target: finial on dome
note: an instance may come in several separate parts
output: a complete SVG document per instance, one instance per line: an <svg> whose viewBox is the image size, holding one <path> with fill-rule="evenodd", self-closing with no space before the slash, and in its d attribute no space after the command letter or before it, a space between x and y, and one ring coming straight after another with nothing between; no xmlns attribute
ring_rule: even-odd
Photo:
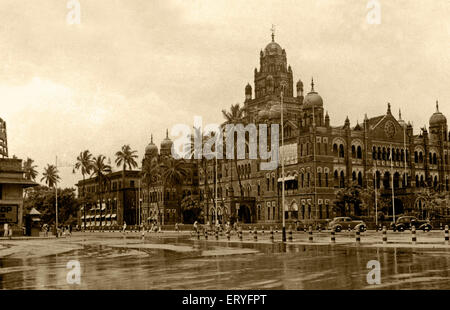
<svg viewBox="0 0 450 310"><path fill-rule="evenodd" d="M436 112L439 112L439 104L437 99L436 102Z"/></svg>
<svg viewBox="0 0 450 310"><path fill-rule="evenodd" d="M314 81L312 76L311 83L311 92L314 92Z"/></svg>
<svg viewBox="0 0 450 310"><path fill-rule="evenodd" d="M151 134L151 142L153 145L153 134Z"/></svg>
<svg viewBox="0 0 450 310"><path fill-rule="evenodd" d="M388 101L388 108L387 113L390 114L391 114L391 105Z"/></svg>
<svg viewBox="0 0 450 310"><path fill-rule="evenodd" d="M168 139L168 129L166 129L166 139Z"/></svg>
<svg viewBox="0 0 450 310"><path fill-rule="evenodd" d="M272 31L271 37L272 35L272 42L274 42L275 32L275 25L272 24L271 33Z"/></svg>
<svg viewBox="0 0 450 310"><path fill-rule="evenodd" d="M399 120L402 120L401 111L401 109L399 109Z"/></svg>

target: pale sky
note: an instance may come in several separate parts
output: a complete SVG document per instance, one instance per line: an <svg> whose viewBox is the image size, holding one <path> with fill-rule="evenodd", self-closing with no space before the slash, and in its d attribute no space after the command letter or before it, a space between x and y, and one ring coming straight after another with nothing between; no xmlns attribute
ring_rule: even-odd
<svg viewBox="0 0 450 310"><path fill-rule="evenodd" d="M203 124L222 121L221 110L244 100L244 88L248 81L253 85L253 69L259 66L259 53L270 41L270 27L276 25L276 40L285 50L296 81L301 78L309 88L309 80L314 77L316 90L322 95L333 126L342 125L348 114L352 125L362 121L366 112L371 117L386 113L387 102L391 102L394 115L401 107L403 119L412 121L416 134L420 126L428 125L429 118L435 110L435 100L439 99L441 111L450 118L450 0L381 0L381 25L369 25L366 20L368 0L284 0L276 1L254 0L80 0L81 17L79 26L66 23L67 0L0 0L0 117L7 122L9 155L35 159L40 175L46 163L54 163L56 154L61 165L62 186L73 186L81 176L71 173L77 154L88 148L94 155L105 154L114 165L114 154L125 143L138 151L140 162L152 132L158 147L167 129L178 123L192 125L195 114L203 117Z"/></svg>

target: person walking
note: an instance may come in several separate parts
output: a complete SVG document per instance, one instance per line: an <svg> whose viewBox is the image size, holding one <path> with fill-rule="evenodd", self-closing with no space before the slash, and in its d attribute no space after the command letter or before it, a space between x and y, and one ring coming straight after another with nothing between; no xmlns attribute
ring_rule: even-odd
<svg viewBox="0 0 450 310"><path fill-rule="evenodd" d="M123 233L125 233L127 226L126 222L124 220L123 229Z"/></svg>
<svg viewBox="0 0 450 310"><path fill-rule="evenodd" d="M8 237L9 231L8 223L4 223L4 237Z"/></svg>

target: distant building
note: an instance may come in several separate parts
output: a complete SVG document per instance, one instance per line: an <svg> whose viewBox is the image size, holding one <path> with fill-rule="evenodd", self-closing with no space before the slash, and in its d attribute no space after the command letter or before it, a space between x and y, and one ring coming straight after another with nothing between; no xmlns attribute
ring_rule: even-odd
<svg viewBox="0 0 450 310"><path fill-rule="evenodd" d="M94 177L84 180L80 180L76 185L78 188L78 197L85 198L85 202L80 209L78 217L78 224L82 227L105 227L113 225L121 225L125 222L129 225L136 225L138 222L138 200L138 188L140 180L139 171L126 171L123 184L122 171L117 171L106 176L108 180L101 190L97 179ZM85 194L83 197L83 185Z"/></svg>
<svg viewBox="0 0 450 310"><path fill-rule="evenodd" d="M22 234L23 218L23 188L32 187L38 185L38 184L30 180L25 179L22 167L22 160L15 158L8 158L6 131L6 123L0 118L0 154L3 158L0 158L0 224L8 223L13 226L14 232L16 234Z"/></svg>

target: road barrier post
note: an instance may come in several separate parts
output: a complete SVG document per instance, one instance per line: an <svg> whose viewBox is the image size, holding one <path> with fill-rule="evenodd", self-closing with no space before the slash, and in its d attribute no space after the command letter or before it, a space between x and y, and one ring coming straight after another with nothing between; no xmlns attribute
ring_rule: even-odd
<svg viewBox="0 0 450 310"><path fill-rule="evenodd" d="M274 232L272 227L270 227L270 238L271 242L274 242Z"/></svg>
<svg viewBox="0 0 450 310"><path fill-rule="evenodd" d="M382 232L382 236L383 244L386 245L387 243L387 233L386 226L383 226Z"/></svg>
<svg viewBox="0 0 450 310"><path fill-rule="evenodd" d="M293 240L292 231L291 227L289 227L288 236L288 241L292 242Z"/></svg>
<svg viewBox="0 0 450 310"><path fill-rule="evenodd" d="M312 226L309 226L309 233L308 231L309 237L309 242L313 242L313 235Z"/></svg>
<svg viewBox="0 0 450 310"><path fill-rule="evenodd" d="M447 224L445 227L445 243L448 247L449 243L449 227Z"/></svg>
<svg viewBox="0 0 450 310"><path fill-rule="evenodd" d="M412 243L414 245L416 245L417 240L416 235L416 230L415 226L413 226L411 227Z"/></svg>
<svg viewBox="0 0 450 310"><path fill-rule="evenodd" d="M257 230L255 225L254 234L254 241L256 242L258 239L257 234Z"/></svg>
<svg viewBox="0 0 450 310"><path fill-rule="evenodd" d="M361 240L360 235L360 231L358 228L355 233L356 239L356 244L359 245Z"/></svg>
<svg viewBox="0 0 450 310"><path fill-rule="evenodd" d="M331 230L331 242L334 243L336 242L335 235L335 231L333 230Z"/></svg>

